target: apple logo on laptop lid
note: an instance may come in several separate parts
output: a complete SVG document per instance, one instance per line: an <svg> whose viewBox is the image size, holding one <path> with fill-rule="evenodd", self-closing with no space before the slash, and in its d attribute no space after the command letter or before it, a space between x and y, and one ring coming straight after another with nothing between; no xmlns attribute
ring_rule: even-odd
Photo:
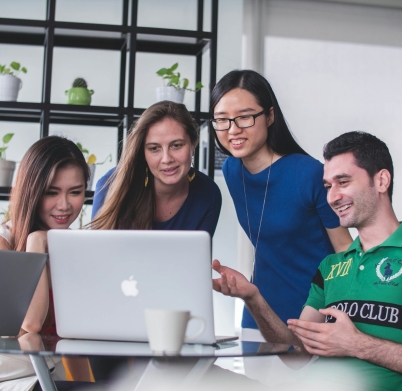
<svg viewBox="0 0 402 391"><path fill-rule="evenodd" d="M133 279L133 276L130 276L128 280L123 280L121 284L121 287L122 291L125 296L137 296L139 292L137 288L137 281Z"/></svg>

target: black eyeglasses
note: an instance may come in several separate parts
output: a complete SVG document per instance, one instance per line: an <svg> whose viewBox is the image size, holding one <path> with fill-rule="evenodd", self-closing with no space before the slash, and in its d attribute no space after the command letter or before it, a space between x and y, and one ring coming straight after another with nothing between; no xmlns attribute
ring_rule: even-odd
<svg viewBox="0 0 402 391"><path fill-rule="evenodd" d="M230 130L232 120L238 128L246 128L254 126L255 122L255 119L265 113L264 110L256 114L243 115L232 118L217 118L211 119L212 124L213 128L217 131L221 131Z"/></svg>

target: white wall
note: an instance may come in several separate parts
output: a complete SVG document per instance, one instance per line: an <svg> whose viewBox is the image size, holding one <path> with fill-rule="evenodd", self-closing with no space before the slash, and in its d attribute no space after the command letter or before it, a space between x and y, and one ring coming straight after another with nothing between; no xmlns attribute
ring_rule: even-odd
<svg viewBox="0 0 402 391"><path fill-rule="evenodd" d="M264 16L264 73L271 83L291 128L301 145L311 154L322 161L322 148L325 143L346 131L361 130L374 134L386 142L393 157L396 173L395 184L394 207L398 216L402 217L402 186L399 179L402 174L402 157L399 152L399 144L402 140L401 132L402 128L402 9L394 9L366 6L291 0L286 1L270 0L265 3Z"/></svg>

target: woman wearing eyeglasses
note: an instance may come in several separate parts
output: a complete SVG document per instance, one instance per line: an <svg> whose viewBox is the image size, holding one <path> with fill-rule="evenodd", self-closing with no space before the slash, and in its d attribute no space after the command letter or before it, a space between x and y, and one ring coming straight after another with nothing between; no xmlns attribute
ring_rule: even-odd
<svg viewBox="0 0 402 391"><path fill-rule="evenodd" d="M224 76L213 89L210 112L217 142L222 152L229 156L223 166L223 173L234 203L239 222L254 246L252 280L257 286L268 303L285 323L290 318L298 317L309 291L311 281L321 260L330 253L346 250L352 240L347 229L340 227L338 218L326 201L326 192L322 184L323 164L309 156L295 141L286 123L271 86L263 76L251 70L235 70ZM242 321L243 339L263 340L256 323L245 307Z"/></svg>

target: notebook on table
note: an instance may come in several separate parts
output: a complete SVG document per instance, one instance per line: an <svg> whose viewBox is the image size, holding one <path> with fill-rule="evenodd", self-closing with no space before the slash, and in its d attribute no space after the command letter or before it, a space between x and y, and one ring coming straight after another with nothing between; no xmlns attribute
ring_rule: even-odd
<svg viewBox="0 0 402 391"><path fill-rule="evenodd" d="M26 314L47 259L47 254L0 250L0 289L1 293L0 298L0 312L1 316L0 327L0 336L14 336L18 334Z"/></svg>
<svg viewBox="0 0 402 391"><path fill-rule="evenodd" d="M60 337L67 338L127 341L147 341L144 311L146 308L161 309L188 310L194 315L202 317L206 324L204 332L192 343L215 344L212 296L211 241L209 234L201 231L160 231L88 230L51 230L48 234L49 254L57 333ZM187 335L196 334L200 327L198 320L190 320L187 330Z"/></svg>

